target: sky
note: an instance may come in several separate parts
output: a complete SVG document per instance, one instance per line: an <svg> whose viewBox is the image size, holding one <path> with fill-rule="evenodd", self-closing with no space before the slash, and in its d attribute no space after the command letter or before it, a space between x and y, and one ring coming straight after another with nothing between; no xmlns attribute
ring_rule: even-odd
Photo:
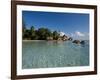
<svg viewBox="0 0 100 80"><path fill-rule="evenodd" d="M55 31L59 31L66 34L67 35L74 38L75 39L82 39L86 40L89 39L89 14L77 13L68 13L52 12L45 12L29 11L22 11L22 17L27 28L31 28L29 27L34 26L36 30L37 29L42 27L50 29L52 31L57 30Z"/></svg>

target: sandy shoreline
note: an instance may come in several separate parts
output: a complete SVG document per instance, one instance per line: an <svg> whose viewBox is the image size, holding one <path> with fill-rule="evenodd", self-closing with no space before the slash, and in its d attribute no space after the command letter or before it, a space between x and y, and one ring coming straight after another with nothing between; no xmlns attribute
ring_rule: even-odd
<svg viewBox="0 0 100 80"><path fill-rule="evenodd" d="M47 41L45 40L21 40L24 42L28 42L39 41Z"/></svg>
<svg viewBox="0 0 100 80"><path fill-rule="evenodd" d="M64 41L54 40L22 40L22 42L36 42L43 41L54 42L62 42Z"/></svg>

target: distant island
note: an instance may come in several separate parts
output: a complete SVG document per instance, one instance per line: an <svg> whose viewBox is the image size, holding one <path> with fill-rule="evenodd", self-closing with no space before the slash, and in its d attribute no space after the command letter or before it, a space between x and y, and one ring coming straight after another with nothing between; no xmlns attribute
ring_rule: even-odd
<svg viewBox="0 0 100 80"><path fill-rule="evenodd" d="M74 40L73 39L73 38L68 36L62 32L58 31L60 32L56 31L51 31L50 29L42 27L38 29L35 29L34 25L33 27L32 25L30 29L28 29L24 26L23 25L22 34L22 39L25 40L41 40L54 41L52 40L61 41L69 41L67 40L71 41L72 41L72 39L73 41L73 43L79 44L83 44L86 42L82 40L83 41L78 40Z"/></svg>

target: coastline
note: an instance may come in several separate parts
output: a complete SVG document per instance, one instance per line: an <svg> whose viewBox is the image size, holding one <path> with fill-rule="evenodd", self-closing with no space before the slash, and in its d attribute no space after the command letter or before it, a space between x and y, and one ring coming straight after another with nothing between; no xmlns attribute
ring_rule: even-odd
<svg viewBox="0 0 100 80"><path fill-rule="evenodd" d="M39 41L47 41L45 40L22 40L22 42L28 42Z"/></svg>
<svg viewBox="0 0 100 80"><path fill-rule="evenodd" d="M64 42L66 41L60 40L22 40L22 42L54 42L55 43ZM79 44L84 44L88 41L90 40L79 41L81 40L75 40L73 41L72 42L72 43ZM68 39L67 41L69 41Z"/></svg>
<svg viewBox="0 0 100 80"><path fill-rule="evenodd" d="M63 42L62 40L22 40L22 42L37 42L42 41L53 42L60 42L58 41Z"/></svg>
<svg viewBox="0 0 100 80"><path fill-rule="evenodd" d="M61 40L21 40L24 41L63 41ZM85 41L90 41L88 40L84 40ZM84 41L82 40L80 40L80 41ZM76 40L78 40L77 38ZM68 41L68 40L67 39L67 41Z"/></svg>

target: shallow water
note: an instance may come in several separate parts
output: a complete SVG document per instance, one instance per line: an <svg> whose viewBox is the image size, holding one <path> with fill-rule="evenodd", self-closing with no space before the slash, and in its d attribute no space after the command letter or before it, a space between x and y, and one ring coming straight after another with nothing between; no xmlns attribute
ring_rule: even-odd
<svg viewBox="0 0 100 80"><path fill-rule="evenodd" d="M46 68L61 67L82 66L89 66L89 41L84 41L87 43L84 45L80 45L73 43L70 41L61 42L51 41L23 41L22 46L22 68L25 69L40 68Z"/></svg>

